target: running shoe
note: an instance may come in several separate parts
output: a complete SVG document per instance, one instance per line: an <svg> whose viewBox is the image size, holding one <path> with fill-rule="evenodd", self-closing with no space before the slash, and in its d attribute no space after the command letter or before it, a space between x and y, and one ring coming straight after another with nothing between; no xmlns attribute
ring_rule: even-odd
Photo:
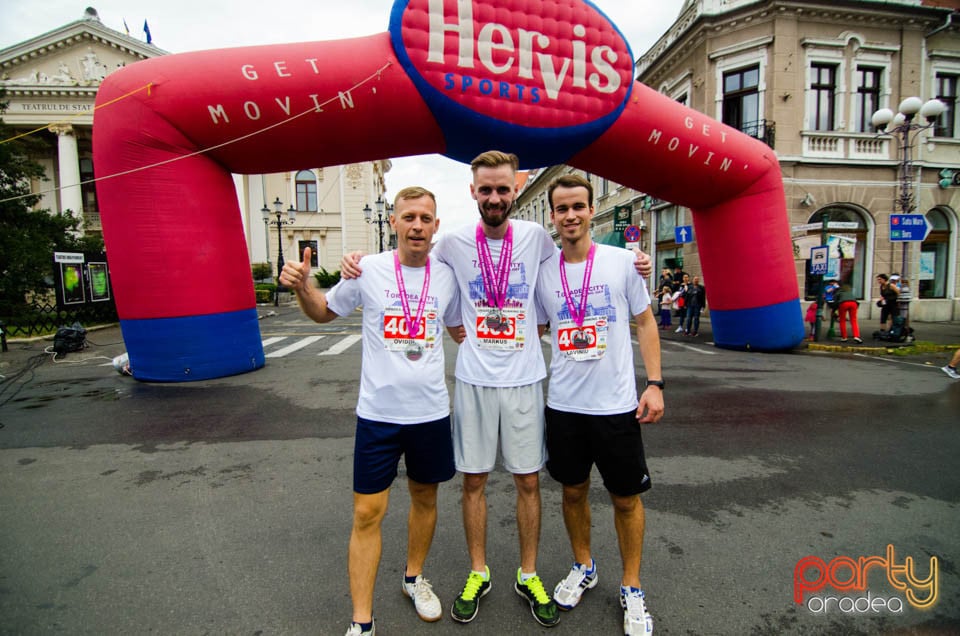
<svg viewBox="0 0 960 636"><path fill-rule="evenodd" d="M653 632L653 618L647 611L645 605L645 597L643 591L637 588L621 586L620 600L624 613L624 636L651 636Z"/></svg>
<svg viewBox="0 0 960 636"><path fill-rule="evenodd" d="M537 622L546 627L552 627L559 622L559 611L556 603L545 591L541 579L536 575L521 583L521 571L518 567L515 588L516 593L528 601L533 616Z"/></svg>
<svg viewBox="0 0 960 636"><path fill-rule="evenodd" d="M404 579L402 583L402 589L405 595L409 597L412 601L419 617L423 620L429 622L434 622L440 619L442 614L442 610L440 602L428 580L419 575L413 583L409 583Z"/></svg>
<svg viewBox="0 0 960 636"><path fill-rule="evenodd" d="M451 614L453 619L462 623L468 623L476 617L479 607L479 600L489 592L491 585L489 567L486 567L486 578L475 572L471 572L463 589L452 605Z"/></svg>
<svg viewBox="0 0 960 636"><path fill-rule="evenodd" d="M568 574L555 588L553 597L558 607L562 610L567 611L572 609L578 605L585 591L596 586L598 581L595 562L593 562L593 570L589 571L585 565L579 563L575 563Z"/></svg>
<svg viewBox="0 0 960 636"><path fill-rule="evenodd" d="M954 379L960 379L960 373L958 373L957 369L953 368L946 364L941 370L950 377Z"/></svg>
<svg viewBox="0 0 960 636"><path fill-rule="evenodd" d="M375 621L372 624L371 629L367 631L363 631L360 625L356 623L352 623L347 631L345 636L375 636L375 630L376 632Z"/></svg>

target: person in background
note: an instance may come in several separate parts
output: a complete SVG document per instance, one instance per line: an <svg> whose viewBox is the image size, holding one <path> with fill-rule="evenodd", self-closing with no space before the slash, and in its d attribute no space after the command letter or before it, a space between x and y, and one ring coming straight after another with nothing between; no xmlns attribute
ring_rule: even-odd
<svg viewBox="0 0 960 636"><path fill-rule="evenodd" d="M684 331L686 335L693 337L698 335L700 320L700 314L705 305L705 287L701 285L699 276L694 276L692 281L688 287L686 297L686 325Z"/></svg>
<svg viewBox="0 0 960 636"><path fill-rule="evenodd" d="M678 288L674 290L674 305L677 311L677 315L679 323L675 332L680 333L684 331L684 325L687 314L687 293L690 286L690 275L683 273L681 283Z"/></svg>
<svg viewBox="0 0 960 636"><path fill-rule="evenodd" d="M960 372L958 372L958 365L960 365L960 349L958 349L953 355L949 363L942 368L942 371L950 377L954 379L960 379Z"/></svg>
<svg viewBox="0 0 960 636"><path fill-rule="evenodd" d="M664 285L656 295L659 300L660 322L659 327L662 331L672 327L671 315L671 310L673 302L673 289L668 285Z"/></svg>
<svg viewBox="0 0 960 636"><path fill-rule="evenodd" d="M851 325L853 340L857 343L862 343L857 315L859 304L853 293L849 284L846 283L841 285L839 291L836 292L835 298L838 304L838 318L840 326L841 342L847 342L847 319L849 319Z"/></svg>
<svg viewBox="0 0 960 636"><path fill-rule="evenodd" d="M892 319L899 315L898 301L899 289L895 284L891 284L890 279L886 274L879 274L876 279L879 287L879 291L881 298L877 302L877 306L881 308L880 319L881 329L888 330L892 327Z"/></svg>

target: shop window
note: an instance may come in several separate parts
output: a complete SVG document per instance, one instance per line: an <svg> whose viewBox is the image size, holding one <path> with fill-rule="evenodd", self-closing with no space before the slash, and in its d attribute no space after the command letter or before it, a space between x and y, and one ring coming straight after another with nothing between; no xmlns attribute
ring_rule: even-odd
<svg viewBox="0 0 960 636"><path fill-rule="evenodd" d="M926 214L926 218L932 229L921 245L921 250L918 274L920 298L946 298L948 273L954 265L951 261L950 247L951 232L948 217L944 212L938 209L933 209Z"/></svg>
<svg viewBox="0 0 960 636"><path fill-rule="evenodd" d="M836 278L842 285L849 285L855 296L861 299L866 298L864 278L866 251L867 227L860 212L850 207L842 206L830 206L815 213L809 218L808 223L823 224L824 214L828 216L828 224L842 224L847 227L827 229L827 244L829 251L828 272L824 279ZM804 262L804 295L807 300L815 299L819 291L821 276L809 274L810 268L809 251L802 255ZM808 230L807 236L812 238L807 243L819 245L821 241L821 230Z"/></svg>

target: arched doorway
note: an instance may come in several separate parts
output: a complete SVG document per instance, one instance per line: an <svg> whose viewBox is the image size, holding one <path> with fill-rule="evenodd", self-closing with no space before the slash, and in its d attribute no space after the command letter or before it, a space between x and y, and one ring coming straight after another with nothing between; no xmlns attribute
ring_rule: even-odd
<svg viewBox="0 0 960 636"><path fill-rule="evenodd" d="M824 279L835 279L844 285L849 285L856 297L862 299L867 297L865 283L867 256L868 225L863 212L854 206L839 204L825 207L810 216L808 223L822 225L825 216L827 221L827 245L829 249L828 272ZM809 274L810 266L808 256L804 268L804 295L807 300L815 300L819 292L820 276ZM820 236L822 229L810 229L806 234Z"/></svg>
<svg viewBox="0 0 960 636"><path fill-rule="evenodd" d="M926 238L922 243L918 273L920 298L946 298L949 280L949 272L953 270L954 265L953 261L956 257L955 250L950 250L952 235L951 223L947 211L939 208L934 208L925 214L928 223L932 228Z"/></svg>

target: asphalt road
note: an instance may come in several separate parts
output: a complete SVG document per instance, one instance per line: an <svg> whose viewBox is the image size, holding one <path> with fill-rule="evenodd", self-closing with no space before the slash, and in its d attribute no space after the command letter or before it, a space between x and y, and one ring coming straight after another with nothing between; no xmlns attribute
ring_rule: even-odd
<svg viewBox="0 0 960 636"><path fill-rule="evenodd" d="M343 634L351 615L344 559L351 519L352 436L359 364L358 316L317 327L288 307L271 316L265 307L261 324L268 364L254 373L181 385L143 383L115 372L109 360L123 350L118 328L89 333L90 349L55 362L41 352L45 343L15 344L0 359L0 634ZM644 431L654 486L646 496L647 526L642 577L658 634L960 634L960 470L960 383L939 372L947 353L901 358L836 353L759 354L719 350L703 340L664 339L667 417ZM407 504L403 475L396 483L387 517L375 608L379 634L622 634L618 601L619 561L609 502L596 479L593 489L593 541L601 582L553 631L538 627L511 586L518 563L512 479L499 471L489 481L489 560L494 582L474 624L422 623L400 590ZM459 513L459 481L441 486L439 524L426 571L447 611L469 568ZM551 586L566 573L571 559L561 517L559 487L544 474L540 575ZM794 603L795 569L807 556L819 557L832 578ZM863 578L863 590L838 590L830 583L856 582L860 557L876 557ZM895 586L909 557L912 596ZM802 575L811 588L821 573L811 564ZM936 585L923 586L935 557ZM921 603L937 594L929 609L916 609L907 598Z"/></svg>

